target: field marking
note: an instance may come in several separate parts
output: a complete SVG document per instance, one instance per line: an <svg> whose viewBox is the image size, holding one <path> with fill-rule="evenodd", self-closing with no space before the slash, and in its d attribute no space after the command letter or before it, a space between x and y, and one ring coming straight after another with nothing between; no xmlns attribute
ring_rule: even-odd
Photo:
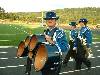
<svg viewBox="0 0 100 75"><path fill-rule="evenodd" d="M13 59L21 59L29 57L27 56L25 57L18 57L20 58L16 57L11 57L5 58L7 57L3 58L5 57L1 58L0 59L0 60L4 60Z"/></svg>
<svg viewBox="0 0 100 75"><path fill-rule="evenodd" d="M1 41L11 41L9 40L0 40Z"/></svg>
<svg viewBox="0 0 100 75"><path fill-rule="evenodd" d="M97 67L90 67L94 69Z"/></svg>
<svg viewBox="0 0 100 75"><path fill-rule="evenodd" d="M19 67L23 67L25 65L18 65Z"/></svg>
<svg viewBox="0 0 100 75"><path fill-rule="evenodd" d="M75 60L71 58L69 61L73 61Z"/></svg>
<svg viewBox="0 0 100 75"><path fill-rule="evenodd" d="M97 46L93 46L97 48L98 47L100 46L95 45Z"/></svg>
<svg viewBox="0 0 100 75"><path fill-rule="evenodd" d="M25 65L18 65L16 66L10 66L0 67L0 69L7 68L14 68L19 67L23 67Z"/></svg>
<svg viewBox="0 0 100 75"><path fill-rule="evenodd" d="M7 67L0 67L2 69Z"/></svg>
<svg viewBox="0 0 100 75"><path fill-rule="evenodd" d="M6 36L11 35L17 35L15 34L0 34L1 35L6 35L4 36L8 35Z"/></svg>
<svg viewBox="0 0 100 75"><path fill-rule="evenodd" d="M81 69L83 71L86 69Z"/></svg>
<svg viewBox="0 0 100 75"><path fill-rule="evenodd" d="M4 58L0 58L0 60L4 60L13 59L22 59L27 57L28 56L24 57L20 57L18 58L19 57L14 57Z"/></svg>
<svg viewBox="0 0 100 75"><path fill-rule="evenodd" d="M94 44L99 44L100 42L91 42Z"/></svg>
<svg viewBox="0 0 100 75"><path fill-rule="evenodd" d="M100 68L100 66L95 66L99 68Z"/></svg>
<svg viewBox="0 0 100 75"><path fill-rule="evenodd" d="M73 70L77 72L81 70Z"/></svg>
<svg viewBox="0 0 100 75"><path fill-rule="evenodd" d="M31 34L26 31L25 30L23 26L22 25L18 25L21 27L19 28L13 25L8 25L16 29L17 30L22 31L27 34Z"/></svg>
<svg viewBox="0 0 100 75"><path fill-rule="evenodd" d="M25 34L23 33L16 33L14 34L0 34L2 36L9 36L13 35L14 36L20 34Z"/></svg>
<svg viewBox="0 0 100 75"><path fill-rule="evenodd" d="M7 52L0 52L0 54L5 54L9 52Z"/></svg>
<svg viewBox="0 0 100 75"><path fill-rule="evenodd" d="M10 48L14 47L15 48L19 48L16 46L0 46L0 48Z"/></svg>
<svg viewBox="0 0 100 75"><path fill-rule="evenodd" d="M87 68L83 68L79 70L70 70L66 72L65 70L65 72L61 72L59 73L60 75L65 74L77 72L83 71L89 69ZM16 66L10 66L0 67L0 69L11 68L24 67L24 65L18 65ZM93 69L100 68L100 66L98 65L96 66L92 66L91 69ZM91 71L91 70L90 69L90 71Z"/></svg>
<svg viewBox="0 0 100 75"><path fill-rule="evenodd" d="M17 66L7 66L5 67L12 68L19 67Z"/></svg>
<svg viewBox="0 0 100 75"><path fill-rule="evenodd" d="M98 38L92 38L95 39L100 39Z"/></svg>
<svg viewBox="0 0 100 75"><path fill-rule="evenodd" d="M70 70L66 72L62 72L58 73L61 74L59 75L64 74L76 72L87 70L89 68L83 68L79 70ZM24 67L24 65L17 65L15 66L10 66L0 67L0 69L7 68L13 68L20 67ZM93 69L100 68L99 64L98 66L92 66L91 69Z"/></svg>
<svg viewBox="0 0 100 75"><path fill-rule="evenodd" d="M71 73L75 71L67 71Z"/></svg>
<svg viewBox="0 0 100 75"><path fill-rule="evenodd" d="M96 56L99 58L100 58L100 56Z"/></svg>
<svg viewBox="0 0 100 75"><path fill-rule="evenodd" d="M16 57L12 57L6 58L7 57L3 58L0 58L0 60L4 60L13 59L21 59L29 57L27 56L25 57L18 57L20 58ZM100 56L93 57L93 56L88 59L91 59L100 58ZM72 57L69 61L71 62L75 60L73 59Z"/></svg>
<svg viewBox="0 0 100 75"><path fill-rule="evenodd" d="M0 58L0 59L4 60L9 58Z"/></svg>
<svg viewBox="0 0 100 75"><path fill-rule="evenodd" d="M26 58L24 57L19 57L20 58ZM14 58L18 58L18 57L14 57Z"/></svg>
<svg viewBox="0 0 100 75"><path fill-rule="evenodd" d="M96 50L99 52L100 50Z"/></svg>
<svg viewBox="0 0 100 75"><path fill-rule="evenodd" d="M76 72L87 70L89 68L82 68L84 69L76 70L72 70L65 72L61 72L59 73L60 75L65 74ZM90 68L93 69L100 68L100 66L95 66L93 67ZM90 71L91 71L91 70L90 69Z"/></svg>
<svg viewBox="0 0 100 75"><path fill-rule="evenodd" d="M97 57L92 57L94 56L90 57L90 58L94 58L93 59Z"/></svg>

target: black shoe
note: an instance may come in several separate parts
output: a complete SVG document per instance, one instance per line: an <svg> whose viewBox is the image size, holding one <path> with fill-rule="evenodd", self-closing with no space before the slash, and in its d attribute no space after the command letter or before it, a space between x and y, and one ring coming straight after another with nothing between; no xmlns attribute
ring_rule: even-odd
<svg viewBox="0 0 100 75"><path fill-rule="evenodd" d="M91 63L92 62L88 61L88 66L87 67L89 71L91 68Z"/></svg>
<svg viewBox="0 0 100 75"><path fill-rule="evenodd" d="M75 70L80 70L82 68L75 68Z"/></svg>
<svg viewBox="0 0 100 75"><path fill-rule="evenodd" d="M90 68L89 66L87 70L91 70L91 66Z"/></svg>
<svg viewBox="0 0 100 75"><path fill-rule="evenodd" d="M25 73L26 75L30 75L30 72L29 71L25 71Z"/></svg>
<svg viewBox="0 0 100 75"><path fill-rule="evenodd" d="M74 68L76 69L74 70L80 70L82 68L79 66Z"/></svg>
<svg viewBox="0 0 100 75"><path fill-rule="evenodd" d="M64 68L66 66L68 66L66 62L63 62L63 64Z"/></svg>

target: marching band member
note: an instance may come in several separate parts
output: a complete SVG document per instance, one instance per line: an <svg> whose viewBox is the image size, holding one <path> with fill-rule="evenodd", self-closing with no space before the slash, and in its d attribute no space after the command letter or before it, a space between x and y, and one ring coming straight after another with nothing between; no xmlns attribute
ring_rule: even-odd
<svg viewBox="0 0 100 75"><path fill-rule="evenodd" d="M65 33L63 30L63 29L57 27L56 24L57 26L56 22L59 18L60 17L56 16L56 13L51 11L46 13L46 17L43 19L46 20L46 23L48 27L46 31L45 29L44 35L45 34L46 41L53 45L57 46L58 49L61 54L63 55L64 52L68 53L67 52L69 47ZM59 75L60 69L60 67L57 72L57 67L55 73L54 71L53 74L52 73L52 72L49 72L52 70L44 69L42 71L42 75L53 75Z"/></svg>
<svg viewBox="0 0 100 75"><path fill-rule="evenodd" d="M88 61L87 55L89 51L88 51L90 48L90 46L92 42L92 34L90 30L87 26L87 21L88 23L87 19L83 18L79 20L79 23L81 27L78 38L79 38L78 43L77 55L76 58L77 56L76 61L76 69L81 69L82 62L83 63L88 67L88 71L90 69L91 65L91 63L89 59Z"/></svg>
<svg viewBox="0 0 100 75"><path fill-rule="evenodd" d="M46 31L45 37L46 39L49 43L57 45L59 49L61 49L62 52L66 50L68 50L68 45L66 35L63 29L59 28L56 26L56 22L59 18L60 17L56 17L56 13L52 12L47 12L46 14L46 18L43 19L46 20L46 23L48 27Z"/></svg>
<svg viewBox="0 0 100 75"><path fill-rule="evenodd" d="M76 59L76 55L77 47L77 41L78 33L76 29L76 24L77 26L76 22L70 22L69 25L71 26L70 35L69 34L70 41L69 42L70 48L67 55L66 56L63 63L64 64L68 65L67 64L70 58L71 57L75 59Z"/></svg>
<svg viewBox="0 0 100 75"><path fill-rule="evenodd" d="M88 20L84 18L83 18L81 19L80 19L79 23L81 27L79 35L80 39L82 39L84 45L86 45L86 52L87 50L86 54L87 52L86 56L89 57L90 54L91 56L91 52L93 51L91 51L92 37L92 33L90 29L88 28L87 24Z"/></svg>

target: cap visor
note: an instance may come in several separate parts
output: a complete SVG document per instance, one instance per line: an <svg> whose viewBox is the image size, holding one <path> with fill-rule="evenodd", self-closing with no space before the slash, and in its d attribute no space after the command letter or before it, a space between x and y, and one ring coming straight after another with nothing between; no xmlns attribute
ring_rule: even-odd
<svg viewBox="0 0 100 75"><path fill-rule="evenodd" d="M42 18L45 20L55 19L58 20L59 18L60 17L56 17L54 18Z"/></svg>

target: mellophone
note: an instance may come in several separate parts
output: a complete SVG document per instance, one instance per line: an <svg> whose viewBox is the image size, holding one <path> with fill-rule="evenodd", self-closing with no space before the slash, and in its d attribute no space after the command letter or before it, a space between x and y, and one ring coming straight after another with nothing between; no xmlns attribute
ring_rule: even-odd
<svg viewBox="0 0 100 75"><path fill-rule="evenodd" d="M48 68L52 67L51 68L55 66L55 65L59 65L56 63L59 63L60 59L60 56L58 48L54 45L47 44L43 43L46 42L45 37L44 35L34 35L26 37L25 41L21 41L18 47L17 52L17 57L20 57L29 56L29 58L33 58L34 59L33 66L37 72L38 71L39 71L43 69L43 68L47 68L50 67ZM35 57L32 57L33 56Z"/></svg>

